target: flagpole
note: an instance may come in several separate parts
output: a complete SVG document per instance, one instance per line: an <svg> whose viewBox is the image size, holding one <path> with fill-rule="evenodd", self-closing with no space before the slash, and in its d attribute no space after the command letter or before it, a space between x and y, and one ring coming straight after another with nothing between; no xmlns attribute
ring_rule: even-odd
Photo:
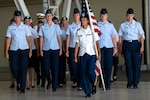
<svg viewBox="0 0 150 100"><path fill-rule="evenodd" d="M102 69L101 68L100 61L98 61L98 65L100 69L100 72L101 76L100 74L102 82L104 90L105 92L106 90L105 85L103 77ZM85 0L86 7L87 9L88 15L90 15L90 11L89 9L88 2L89 1ZM94 33L94 29L91 19L91 17L89 16L90 25L91 27L92 33ZM94 44L96 55L97 58L98 56L98 52L96 42L94 40ZM98 78L97 76L94 84L95 85L96 85L97 79Z"/></svg>

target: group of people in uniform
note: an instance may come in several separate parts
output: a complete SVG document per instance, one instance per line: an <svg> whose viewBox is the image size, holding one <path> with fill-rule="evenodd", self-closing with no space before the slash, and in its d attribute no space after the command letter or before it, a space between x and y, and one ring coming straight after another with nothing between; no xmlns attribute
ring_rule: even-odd
<svg viewBox="0 0 150 100"><path fill-rule="evenodd" d="M93 33L89 24L89 17L86 12L80 13L76 7L73 12L73 22L68 25L68 18L63 16L60 23L58 18L53 16L52 12L49 8L44 14L37 13L38 19L38 23L35 27L31 22L31 17L26 15L22 23L21 16L21 11L14 11L14 22L10 25L9 25L6 33L5 48L5 58L9 59L10 65L11 70L17 82L17 91L20 91L21 93L25 93L25 88L30 89L30 87L34 88L35 86L34 77L36 72L37 80L37 85L41 85L41 87L45 87L45 79L47 79L46 90L50 90L52 84L52 91L56 93L57 86L62 87L64 82L66 84L66 79L65 75L66 71L66 63L70 64L69 65L69 69L72 83L72 88L78 87L79 91L83 89L86 95L85 97L91 97L91 94L96 94L96 87L95 82L96 76L95 71L95 67L96 59L100 61L102 68L106 90L111 90L111 81L112 65L117 66L118 62L118 54L121 53L125 60L127 80L127 88L138 88L138 84L140 76L140 68L139 62L141 62L141 56L144 51L144 33L143 29L141 25L135 18L133 9L129 8L126 13L126 20L120 25L119 32L117 32L113 24L108 19L108 13L106 8L102 8L100 12L100 20L98 20L98 26L101 32L99 37L97 33ZM116 80L117 69L115 69L113 79ZM101 87L101 78L98 85ZM96 49L98 53L97 57L95 49Z"/></svg>

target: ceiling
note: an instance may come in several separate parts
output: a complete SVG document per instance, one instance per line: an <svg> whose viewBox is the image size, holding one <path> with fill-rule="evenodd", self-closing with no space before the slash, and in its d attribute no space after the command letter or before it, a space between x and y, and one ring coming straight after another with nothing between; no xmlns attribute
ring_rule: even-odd
<svg viewBox="0 0 150 100"><path fill-rule="evenodd" d="M0 7L14 6L15 5L13 0L0 0ZM33 4L42 3L42 0L25 0L25 3L28 4Z"/></svg>

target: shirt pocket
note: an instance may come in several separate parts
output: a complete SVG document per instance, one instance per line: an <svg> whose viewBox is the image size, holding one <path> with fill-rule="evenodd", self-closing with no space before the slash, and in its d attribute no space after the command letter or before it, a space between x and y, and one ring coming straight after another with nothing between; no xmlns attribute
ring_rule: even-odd
<svg viewBox="0 0 150 100"><path fill-rule="evenodd" d="M12 38L16 36L17 29L12 29L11 32L11 36Z"/></svg>
<svg viewBox="0 0 150 100"><path fill-rule="evenodd" d="M93 37L94 39L93 34L87 34L86 37L86 42L91 42L89 43L93 42Z"/></svg>

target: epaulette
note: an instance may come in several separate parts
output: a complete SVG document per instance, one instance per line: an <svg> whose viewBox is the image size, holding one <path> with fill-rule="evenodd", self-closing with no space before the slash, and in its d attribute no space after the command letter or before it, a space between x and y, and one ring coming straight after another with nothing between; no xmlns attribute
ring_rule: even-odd
<svg viewBox="0 0 150 100"><path fill-rule="evenodd" d="M113 23L109 20L108 21L109 23Z"/></svg>
<svg viewBox="0 0 150 100"><path fill-rule="evenodd" d="M77 28L77 32L81 29L79 28L78 30Z"/></svg>
<svg viewBox="0 0 150 100"><path fill-rule="evenodd" d="M122 23L126 22L124 21L122 22L120 23Z"/></svg>
<svg viewBox="0 0 150 100"><path fill-rule="evenodd" d="M137 20L134 16L133 18L137 23Z"/></svg>

